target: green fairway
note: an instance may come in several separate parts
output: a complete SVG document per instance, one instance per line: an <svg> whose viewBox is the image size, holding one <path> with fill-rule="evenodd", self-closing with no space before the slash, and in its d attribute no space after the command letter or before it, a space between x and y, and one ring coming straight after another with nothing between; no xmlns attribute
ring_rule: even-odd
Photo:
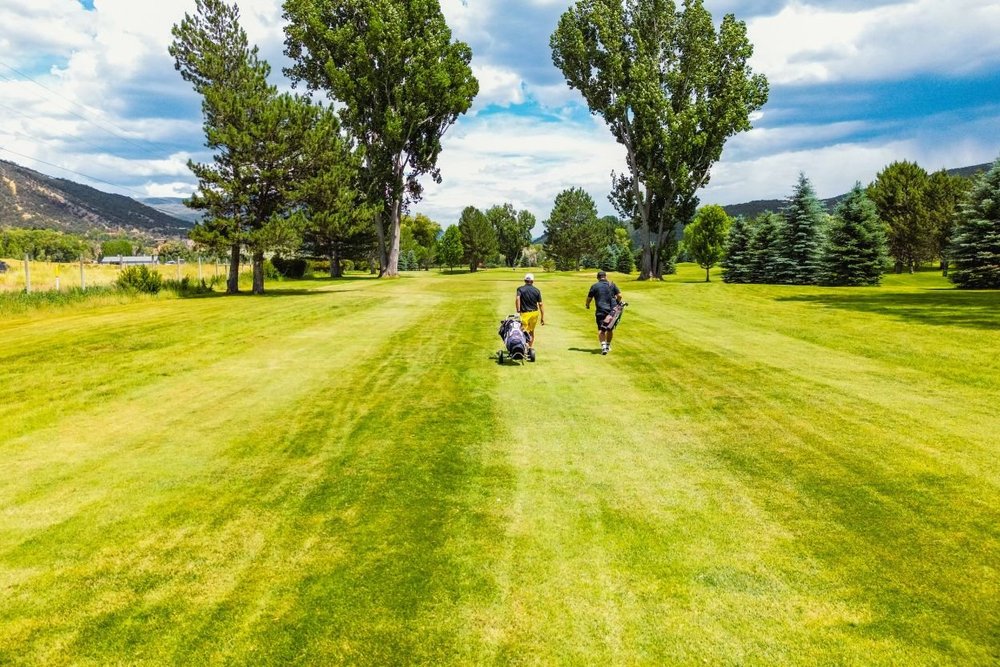
<svg viewBox="0 0 1000 667"><path fill-rule="evenodd" d="M683 264L680 274L660 283L613 275L629 304L609 356L600 356L592 313L582 307L594 274L536 274L548 323L539 329L537 364L497 365L498 322L511 311L522 272L421 273L386 282L363 277L268 284L268 295L76 303L6 316L0 327L0 664L431 664L987 665L1000 663L1000 292L955 291L940 275L888 276L880 289L706 284L703 269Z"/></svg>

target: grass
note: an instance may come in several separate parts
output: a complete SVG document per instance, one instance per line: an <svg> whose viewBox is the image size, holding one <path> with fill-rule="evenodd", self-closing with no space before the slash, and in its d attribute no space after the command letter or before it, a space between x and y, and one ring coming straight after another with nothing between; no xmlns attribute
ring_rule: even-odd
<svg viewBox="0 0 1000 667"><path fill-rule="evenodd" d="M88 262L83 265L81 279L81 266L77 263L63 263L31 261L29 267L32 292L63 291L113 285L121 270L118 265L104 265ZM200 269L197 262L188 262L178 265L154 265L149 268L160 272L164 279L180 280L186 276L193 282L202 278L207 281L218 275L223 281L226 274L226 267L208 262L203 263ZM25 291L27 277L23 259L1 258L9 266L8 272L0 273L0 293Z"/></svg>
<svg viewBox="0 0 1000 667"><path fill-rule="evenodd" d="M680 274L660 284L617 278L630 304L609 357L597 356L592 313L582 309L590 274L540 274L548 324L539 331L537 364L498 366L489 356L499 348L496 325L511 309L520 274L496 270L469 275L409 274L400 280L317 280L269 285L269 296L73 304L0 319L0 592L0 664L165 664L995 664L1000 658L1000 412L1000 293L955 291L935 273L888 277L883 288L837 289L705 284L700 268L682 265Z"/></svg>

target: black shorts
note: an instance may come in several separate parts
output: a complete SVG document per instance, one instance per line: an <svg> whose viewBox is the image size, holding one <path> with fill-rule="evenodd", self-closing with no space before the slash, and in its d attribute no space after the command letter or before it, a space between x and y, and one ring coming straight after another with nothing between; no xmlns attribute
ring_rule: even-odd
<svg viewBox="0 0 1000 667"><path fill-rule="evenodd" d="M605 330L604 324L604 320L610 313L610 311L598 311L595 313L596 323L599 331Z"/></svg>

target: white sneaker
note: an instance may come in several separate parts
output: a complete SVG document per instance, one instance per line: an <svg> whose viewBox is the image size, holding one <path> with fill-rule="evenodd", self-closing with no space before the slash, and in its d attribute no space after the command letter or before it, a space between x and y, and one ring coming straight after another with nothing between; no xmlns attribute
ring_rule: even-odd
<svg viewBox="0 0 1000 667"><path fill-rule="evenodd" d="M601 354L603 355L607 355L609 351L610 347L605 344L602 344L602 350Z"/></svg>

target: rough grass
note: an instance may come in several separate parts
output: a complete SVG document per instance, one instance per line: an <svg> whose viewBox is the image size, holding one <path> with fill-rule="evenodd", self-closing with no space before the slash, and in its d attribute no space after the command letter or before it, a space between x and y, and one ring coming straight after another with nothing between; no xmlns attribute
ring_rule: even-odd
<svg viewBox="0 0 1000 667"><path fill-rule="evenodd" d="M683 266L680 275L658 284L616 278L630 302L610 356L599 356L592 313L582 309L590 274L539 274L549 324L539 330L537 364L498 366L489 356L500 346L496 325L511 309L520 274L500 270L468 275L413 274L390 282L358 278L269 285L269 296L72 305L0 319L0 592L0 663L479 664L992 664L1000 659L1000 412L1000 293L954 291L934 273L888 278L883 288L829 289L705 284L700 268Z"/></svg>

